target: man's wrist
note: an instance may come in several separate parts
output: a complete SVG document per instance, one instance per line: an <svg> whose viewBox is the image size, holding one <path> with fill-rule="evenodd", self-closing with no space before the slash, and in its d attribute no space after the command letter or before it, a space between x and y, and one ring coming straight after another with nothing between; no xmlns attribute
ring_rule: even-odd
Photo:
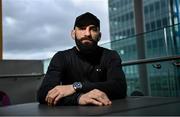
<svg viewBox="0 0 180 117"><path fill-rule="evenodd" d="M82 86L83 87L81 82L74 82L73 85L72 85L75 91L78 92L82 90Z"/></svg>
<svg viewBox="0 0 180 117"><path fill-rule="evenodd" d="M73 89L73 85L70 85L70 86L72 93L75 93L76 92L74 88Z"/></svg>
<svg viewBox="0 0 180 117"><path fill-rule="evenodd" d="M78 93L77 100L77 104L80 104L80 98L83 94L82 93Z"/></svg>

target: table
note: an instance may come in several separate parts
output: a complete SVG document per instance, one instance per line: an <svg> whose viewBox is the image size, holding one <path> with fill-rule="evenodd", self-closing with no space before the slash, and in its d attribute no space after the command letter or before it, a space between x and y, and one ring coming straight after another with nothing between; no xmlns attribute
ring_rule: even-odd
<svg viewBox="0 0 180 117"><path fill-rule="evenodd" d="M112 105L110 106L100 106L102 107L96 106L60 106L50 107L46 105L42 105L36 102L34 103L30 103L14 105L9 106L5 107L0 107L0 116L12 116L10 115L19 116L56 116L54 115L69 116L78 116L87 115L85 116L94 115L108 116L117 115L122 115L120 116L126 115L130 115L137 116L141 115L145 116L146 115L150 116L157 115L169 115L167 116L174 115L180 115L180 98L178 97L153 97L143 96L141 97L128 97L125 99L116 100L112 101Z"/></svg>

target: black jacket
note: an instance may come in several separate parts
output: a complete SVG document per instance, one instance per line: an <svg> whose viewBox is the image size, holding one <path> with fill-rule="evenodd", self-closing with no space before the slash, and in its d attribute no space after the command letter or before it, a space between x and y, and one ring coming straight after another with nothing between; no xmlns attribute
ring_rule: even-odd
<svg viewBox="0 0 180 117"><path fill-rule="evenodd" d="M117 99L126 97L127 86L126 83L124 72L122 70L121 60L117 52L100 47L97 50L93 55L85 55L79 52L76 48L77 47L73 47L72 49L57 52L53 57L48 68L48 70L38 91L38 101L41 103L46 103L45 98L49 90L60 84L64 85L68 84L72 84L79 81L83 84L82 92L75 93L69 96L62 98L58 103L58 105L76 105L78 104L77 99L80 94L83 93L89 92L89 91L94 89L98 89L106 93L108 97L112 100L113 99Z"/></svg>

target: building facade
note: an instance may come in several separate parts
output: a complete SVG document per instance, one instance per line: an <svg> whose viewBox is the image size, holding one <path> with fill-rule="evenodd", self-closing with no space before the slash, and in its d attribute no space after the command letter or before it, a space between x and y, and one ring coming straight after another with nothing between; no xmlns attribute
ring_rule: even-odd
<svg viewBox="0 0 180 117"><path fill-rule="evenodd" d="M171 56L180 55L180 0L108 0L110 28L111 49L117 50L123 61L129 61L143 59L150 59L160 57L164 57ZM176 65L177 61L174 62L168 61L164 62L158 62L146 64L125 66L123 68L126 74L128 86L128 94L130 95L132 91L139 90L146 94L144 95L161 96L180 96L180 68Z"/></svg>

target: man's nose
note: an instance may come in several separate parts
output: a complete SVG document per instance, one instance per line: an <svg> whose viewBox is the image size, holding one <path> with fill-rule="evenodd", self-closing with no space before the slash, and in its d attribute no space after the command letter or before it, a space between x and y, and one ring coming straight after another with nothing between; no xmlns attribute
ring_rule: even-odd
<svg viewBox="0 0 180 117"><path fill-rule="evenodd" d="M87 27L85 31L85 36L90 36L91 32L90 34L90 29Z"/></svg>

